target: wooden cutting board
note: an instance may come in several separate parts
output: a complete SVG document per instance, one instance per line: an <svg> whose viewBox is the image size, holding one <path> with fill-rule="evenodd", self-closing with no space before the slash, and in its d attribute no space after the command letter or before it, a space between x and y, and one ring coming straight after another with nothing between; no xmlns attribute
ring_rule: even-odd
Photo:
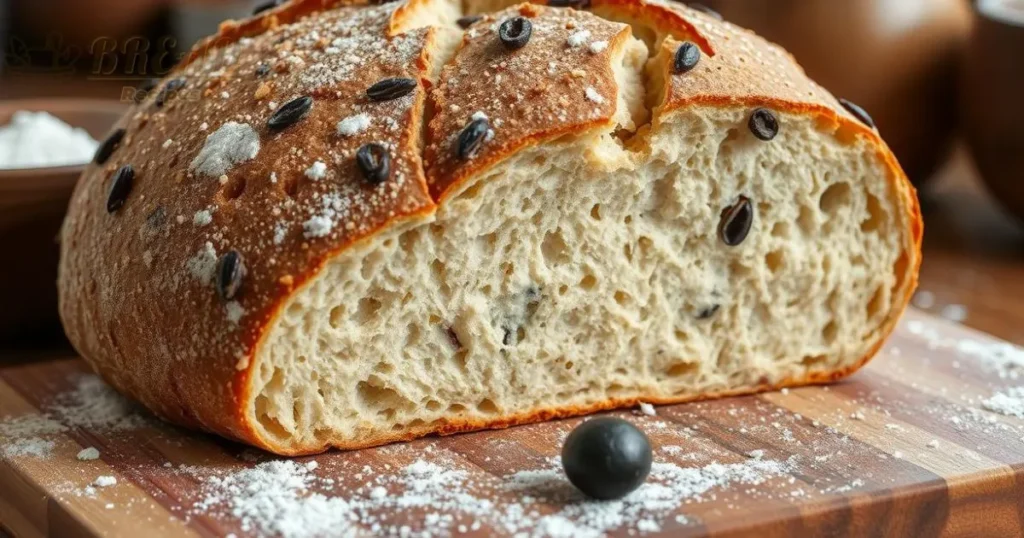
<svg viewBox="0 0 1024 538"><path fill-rule="evenodd" d="M880 356L854 378L830 387L813 387L735 399L658 408L656 416L619 412L649 434L655 447L655 459L686 484L656 512L635 504L620 526L597 517L596 529L614 536L655 535L697 537L908 536L995 537L1024 535L1024 420L989 411L993 395L1023 384L1012 361L1024 359L1024 352L976 332L911 311ZM0 522L14 537L59 536L175 537L259 535L259 522L246 524L231 513L230 498L215 493L226 476L276 458L235 444L147 420L115 432L85 426L46 436L53 444L43 456L0 450ZM392 533L489 536L510 534L510 522L520 521L524 535L561 530L571 535L595 529L594 516L563 483L513 489L505 487L514 472L549 469L566 433L579 423L579 419L420 441L404 445L295 460L326 498L367 499L375 495L366 482L384 483L388 498L414 499L401 491L403 467L417 460L459 471L460 482L439 482L441 493L467 493L439 505L411 503L407 509L382 510L350 522L347 530L357 536ZM8 423L58 405L85 369L78 359L0 370L0 416ZM75 457L83 447L98 447L101 459L83 462ZM86 490L100 475L117 478L115 486ZM12 438L0 439L0 448L13 446ZM590 527L573 527L573 517ZM558 513L571 521L555 521Z"/></svg>

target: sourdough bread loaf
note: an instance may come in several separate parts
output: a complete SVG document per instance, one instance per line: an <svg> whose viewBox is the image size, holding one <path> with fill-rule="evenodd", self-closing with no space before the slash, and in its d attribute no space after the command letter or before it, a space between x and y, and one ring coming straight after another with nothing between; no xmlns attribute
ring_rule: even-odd
<svg viewBox="0 0 1024 538"><path fill-rule="evenodd" d="M922 227L915 192L864 112L838 101L809 80L785 51L708 13L672 1L624 0L519 4L505 1L413 0L370 5L332 0L295 0L244 21L226 23L126 118L77 187L62 234L61 312L69 336L82 355L107 381L170 421L224 435L283 455L363 447L426 435L504 426L648 402L670 403L836 380L865 364L892 330L916 285Z"/></svg>

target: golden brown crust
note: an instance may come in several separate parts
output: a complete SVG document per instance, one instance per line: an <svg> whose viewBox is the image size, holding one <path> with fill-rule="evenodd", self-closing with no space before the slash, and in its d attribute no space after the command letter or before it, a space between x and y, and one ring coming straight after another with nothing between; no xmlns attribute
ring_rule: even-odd
<svg viewBox="0 0 1024 538"><path fill-rule="evenodd" d="M443 74L433 98L437 113L430 127L423 166L419 139L436 29L407 30L412 10L427 1L367 7L359 0L295 0L247 21L225 24L218 35L198 46L186 64L171 76L185 78L187 91L157 108L155 94L122 122L128 134L106 166L90 166L77 187L63 233L61 272L61 311L69 337L89 363L111 383L171 421L215 432L283 454L319 453L325 446L288 447L260 437L249 421L251 358L291 294L339 253L403 221L430 215L447 191L524 148L559 136L611 125L617 89L609 58L628 38L628 27L569 10L540 7L518 8L538 24L530 46L574 60L558 64L550 79L531 61L518 66L513 58L530 59L531 51L503 51L491 27L506 14L478 23ZM668 89L652 120L655 128L676 110L690 106L770 107L778 111L812 115L839 137L868 137L889 167L893 188L906 202L913 246L897 272L906 275L901 297L872 352L846 370L811 373L801 378L729 392L643 401L677 403L836 380L864 366L894 327L916 284L922 227L919 207L912 188L878 133L857 121L806 76L789 55L752 34L674 3L637 0L592 0L596 11L645 22L667 35L658 58ZM334 443L337 448L359 448L427 435L501 427L634 405L639 399L613 399L582 408L541 409L492 421L454 420L354 443ZM256 157L228 167L225 180L189 169L210 135L228 122L250 125L261 143ZM241 295L231 303L219 299L210 280L207 241L218 256L232 249L242 253L248 270ZM369 141L391 145L395 175L380 188L366 185L353 165L353 151ZM452 140L477 110L493 121L494 137L468 163L453 158ZM277 134L265 126L273 107L300 95L312 95L317 103L302 122ZM384 77L412 77L420 82L413 96L382 104L367 103L362 91ZM112 215L105 210L111 173L124 164L134 165L138 176L125 206ZM695 41L705 53L697 68L683 76L670 73L672 54L682 39ZM348 135L337 134L337 122L365 112L370 124ZM581 29L591 32L580 50L568 46L569 35ZM531 106L507 106L511 92L521 92ZM588 44L607 40L608 47L591 53ZM317 177L316 160L326 164L327 177ZM255 74L263 62L271 68L265 77ZM604 101L586 98L588 86Z"/></svg>
<svg viewBox="0 0 1024 538"><path fill-rule="evenodd" d="M428 182L433 197L439 201L465 179L496 164L524 147L542 143L570 133L580 133L611 122L616 110L617 85L610 59L629 37L629 27L595 17L585 12L523 4L488 16L468 29L460 49L444 69L438 86L431 95L436 115L430 124L425 155ZM476 155L468 160L457 156L457 138L475 114L482 114L490 123L490 134ZM534 31L527 47L509 51L498 38L497 31L501 22L521 15L532 22Z"/></svg>

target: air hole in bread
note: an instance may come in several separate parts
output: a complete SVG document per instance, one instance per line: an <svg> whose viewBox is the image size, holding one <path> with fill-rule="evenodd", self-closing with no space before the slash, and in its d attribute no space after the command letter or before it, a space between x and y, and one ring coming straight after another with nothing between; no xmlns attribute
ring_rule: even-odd
<svg viewBox="0 0 1024 538"><path fill-rule="evenodd" d="M653 242L650 238L645 236L641 236L637 242L640 257L644 259L648 257L649 252L653 246Z"/></svg>
<svg viewBox="0 0 1024 538"><path fill-rule="evenodd" d="M867 208L868 218L861 223L861 231L866 233L875 232L884 227L888 224L887 219L887 214L882 207L878 198L871 193L867 193Z"/></svg>
<svg viewBox="0 0 1024 538"><path fill-rule="evenodd" d="M371 374L366 380L358 382L356 389L357 402L363 409L375 410L379 413L393 413L397 408L410 408L411 402L402 396L395 390L386 386L382 378L375 374Z"/></svg>
<svg viewBox="0 0 1024 538"><path fill-rule="evenodd" d="M447 413L464 413L467 409L463 404L454 403L449 405L447 409Z"/></svg>
<svg viewBox="0 0 1024 538"><path fill-rule="evenodd" d="M822 212L831 215L835 215L839 210L850 206L853 200L851 187L849 183L843 182L839 182L828 187L820 197L819 206Z"/></svg>
<svg viewBox="0 0 1024 538"><path fill-rule="evenodd" d="M752 273L752 269L738 260L732 260L729 265L729 272L732 278L746 278Z"/></svg>
<svg viewBox="0 0 1024 538"><path fill-rule="evenodd" d="M374 319L376 316L382 305L380 301L372 297L365 297L359 300L357 311L354 314L354 321L359 324L364 324Z"/></svg>
<svg viewBox="0 0 1024 538"><path fill-rule="evenodd" d="M360 273L363 279L370 280L371 278L378 269L389 257L390 253L384 250L374 250L366 255L362 260Z"/></svg>
<svg viewBox="0 0 1024 538"><path fill-rule="evenodd" d="M776 274L785 266L785 252L781 250L776 250L769 253L765 256L765 262L766 266L771 273Z"/></svg>
<svg viewBox="0 0 1024 538"><path fill-rule="evenodd" d="M460 193L457 198L460 200L473 200L480 194L483 184L479 182L476 182L471 185Z"/></svg>
<svg viewBox="0 0 1024 538"><path fill-rule="evenodd" d="M497 405L490 399L484 399L478 403L477 408L478 411L485 414L498 414L500 411Z"/></svg>
<svg viewBox="0 0 1024 538"><path fill-rule="evenodd" d="M689 340L689 336L686 332L679 330L675 330L674 335L675 339L680 342L686 342Z"/></svg>
<svg viewBox="0 0 1024 538"><path fill-rule="evenodd" d="M329 317L329 322L331 327L335 329L339 329L342 325L346 315L345 305L336 305L331 309Z"/></svg>
<svg viewBox="0 0 1024 538"><path fill-rule="evenodd" d="M266 413L270 407L269 400L265 395L260 395L255 400L254 405L257 419L260 423L266 432L275 437L281 439L286 439L290 436L288 430L275 418Z"/></svg>
<svg viewBox="0 0 1024 538"><path fill-rule="evenodd" d="M452 357L452 360L458 365L460 369L464 371L468 370L468 363L469 351L465 348L459 348Z"/></svg>
<svg viewBox="0 0 1024 538"><path fill-rule="evenodd" d="M801 359L801 364L808 368L817 366L826 361L827 357L824 355L814 355L812 356L806 356Z"/></svg>
<svg viewBox="0 0 1024 538"><path fill-rule="evenodd" d="M564 368L567 370L572 370L572 369L575 365L576 364L572 361L566 361L564 365Z"/></svg>
<svg viewBox="0 0 1024 538"><path fill-rule="evenodd" d="M434 279L440 282L444 281L445 270L445 266L443 262L439 259L434 259L431 263L431 273Z"/></svg>
<svg viewBox="0 0 1024 538"><path fill-rule="evenodd" d="M571 262L571 253L560 230L555 230L547 233L541 245L541 252L548 266L558 266L567 264Z"/></svg>
<svg viewBox="0 0 1024 538"><path fill-rule="evenodd" d="M908 275L907 273L909 268L909 261L908 252L904 250L894 266L894 273L896 278L891 289L891 293L895 293L897 289L902 289L905 281Z"/></svg>
<svg viewBox="0 0 1024 538"><path fill-rule="evenodd" d="M292 417L293 424L299 425L304 424L307 422L305 414L306 406L304 399L297 398L293 398Z"/></svg>
<svg viewBox="0 0 1024 538"><path fill-rule="evenodd" d="M493 232L482 236L482 238L489 249L493 249L497 246L498 242L498 238L497 233Z"/></svg>
<svg viewBox="0 0 1024 538"><path fill-rule="evenodd" d="M822 331L822 338L826 345L831 345L836 341L838 334L838 326L834 320L826 324Z"/></svg>
<svg viewBox="0 0 1024 538"><path fill-rule="evenodd" d="M791 231L791 227L789 223L785 222L776 222L773 226L771 233L771 236L784 239L790 237Z"/></svg>
<svg viewBox="0 0 1024 538"><path fill-rule="evenodd" d="M630 244L625 244L623 248L623 252L624 256L627 260L627 261L631 262L633 261L633 257L632 248Z"/></svg>
<svg viewBox="0 0 1024 538"><path fill-rule="evenodd" d="M607 386L606 392L611 395L620 394L628 392L625 386L621 384L617 383L613 383Z"/></svg>
<svg viewBox="0 0 1024 538"><path fill-rule="evenodd" d="M597 284L597 279L594 275L586 274L581 280L579 284L580 287L586 290L591 290L595 288Z"/></svg>
<svg viewBox="0 0 1024 538"><path fill-rule="evenodd" d="M678 362L668 367L665 371L666 375L673 378L676 378L692 376L698 373L700 369L699 363L689 362Z"/></svg>
<svg viewBox="0 0 1024 538"><path fill-rule="evenodd" d="M558 295L563 296L567 293L568 289L568 285L561 285L558 290Z"/></svg>
<svg viewBox="0 0 1024 538"><path fill-rule="evenodd" d="M801 205L797 222L797 223L801 231L805 236L810 237L814 236L817 232L818 229L817 218L814 212L811 208Z"/></svg>
<svg viewBox="0 0 1024 538"><path fill-rule="evenodd" d="M592 218L599 221L602 219L601 214L601 204L595 204L592 208L590 213Z"/></svg>
<svg viewBox="0 0 1024 538"><path fill-rule="evenodd" d="M394 372L395 368L389 363L382 361L378 361L375 365L373 370L375 373L386 374L390 374Z"/></svg>
<svg viewBox="0 0 1024 538"><path fill-rule="evenodd" d="M629 303L631 298L629 294L621 290L615 291L614 298L615 302L621 306L625 306Z"/></svg>
<svg viewBox="0 0 1024 538"><path fill-rule="evenodd" d="M442 408L441 403L436 400L431 399L426 402L425 406L428 411L436 412Z"/></svg>
<svg viewBox="0 0 1024 538"><path fill-rule="evenodd" d="M885 287L879 286L875 291L871 299L867 305L866 316L867 314L867 319L871 320L883 312L885 305Z"/></svg>

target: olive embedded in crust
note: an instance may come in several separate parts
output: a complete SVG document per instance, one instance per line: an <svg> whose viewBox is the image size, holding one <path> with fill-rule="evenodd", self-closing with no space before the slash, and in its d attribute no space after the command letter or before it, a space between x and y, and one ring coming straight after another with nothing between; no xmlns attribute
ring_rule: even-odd
<svg viewBox="0 0 1024 538"><path fill-rule="evenodd" d="M563 446L562 453L562 464L568 478L572 484L589 497L602 500L608 500L622 498L638 488L644 483L651 469L653 456L650 443L646 435L629 422L615 417L601 417L584 422L570 433Z"/></svg>

